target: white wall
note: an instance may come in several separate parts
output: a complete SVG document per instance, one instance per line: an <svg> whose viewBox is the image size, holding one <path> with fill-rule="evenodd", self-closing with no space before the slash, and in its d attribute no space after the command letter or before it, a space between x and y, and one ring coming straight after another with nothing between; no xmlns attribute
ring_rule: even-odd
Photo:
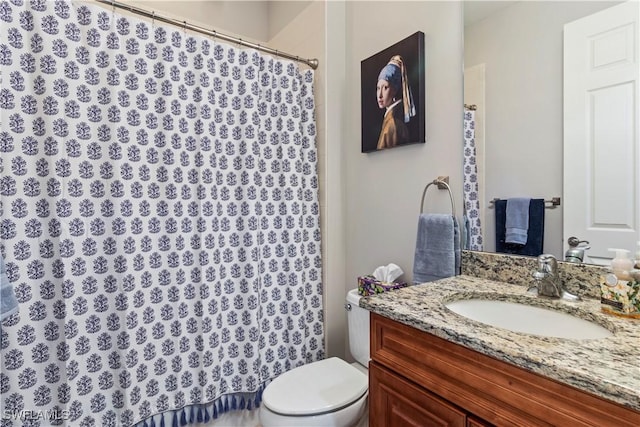
<svg viewBox="0 0 640 427"><path fill-rule="evenodd" d="M324 216L322 225L326 227L323 231L323 255L325 286L325 309L326 313L325 326L327 349L328 355L342 357L346 355L346 338L347 324L346 313L344 309L346 257L345 204L346 190L344 186L345 163L343 153L344 132L346 121L344 112L347 86L346 71L346 20L345 3L331 1L326 3L325 39L326 47L325 81L330 83L325 85L326 155L320 159L324 167L327 207L323 210Z"/></svg>
<svg viewBox="0 0 640 427"><path fill-rule="evenodd" d="M399 265L405 272L405 279L411 281L420 199L425 185L440 175L449 175L460 218L461 206L463 124L462 63L462 7L460 2L439 1L405 2L394 1L378 2L358 2L347 3L347 32L346 36L347 72L346 101L345 106L346 127L342 143L346 168L346 267L345 290L356 286L357 276L373 272L375 267L393 262ZM417 31L425 33L426 69L426 143L405 146L367 154L361 153L361 116L360 61L407 37ZM427 191L425 212L450 212L451 208L448 193L433 186Z"/></svg>
<svg viewBox="0 0 640 427"><path fill-rule="evenodd" d="M267 40L272 40L277 34L294 21L299 20L298 15L308 7L313 2L318 0L270 0L268 1L262 1L263 4L267 4L268 14L268 35ZM316 20L322 24L322 16L318 16ZM300 20L304 21L306 19L303 15Z"/></svg>
<svg viewBox="0 0 640 427"><path fill-rule="evenodd" d="M481 196L481 203L486 207L493 198L524 197L528 196L548 199L562 195L562 164L563 160L562 137L563 110L562 95L563 28L564 24L612 5L612 2L576 1L523 1L502 9L488 18L465 28L464 50L465 68L480 64L485 64L485 144L486 150L485 185L486 191ZM563 257L562 206L555 209L546 209L544 251ZM485 232L485 251L495 251L495 219L491 208L483 225ZM468 103L476 103L470 99L464 99Z"/></svg>
<svg viewBox="0 0 640 427"><path fill-rule="evenodd" d="M230 35L237 36L256 43L269 41L292 22L305 9L315 0L171 0L119 0L120 2L148 10L153 10L166 16L180 20L186 20L190 23Z"/></svg>
<svg viewBox="0 0 640 427"><path fill-rule="evenodd" d="M241 37L246 40L258 43L269 40L268 2L264 1L201 0L117 0L122 3L129 4L133 6L152 11L167 17L180 20L185 20L189 23L209 29L218 31L228 35ZM108 8L108 4L102 6Z"/></svg>

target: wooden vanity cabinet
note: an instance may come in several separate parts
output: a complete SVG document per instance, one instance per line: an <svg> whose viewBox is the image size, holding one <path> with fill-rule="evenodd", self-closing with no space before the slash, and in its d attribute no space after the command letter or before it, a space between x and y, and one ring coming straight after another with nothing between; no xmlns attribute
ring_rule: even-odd
<svg viewBox="0 0 640 427"><path fill-rule="evenodd" d="M466 427L492 427L492 424L489 423L483 420L481 420L471 415L468 415L467 418L466 423Z"/></svg>
<svg viewBox="0 0 640 427"><path fill-rule="evenodd" d="M406 380L400 376L374 362L370 364L369 372L370 378L370 390L375 390L375 393L370 393L369 401L370 407L370 427L377 426L404 426L408 427L431 426L449 426L466 427L466 414L458 408L424 389ZM381 421L379 423L372 420Z"/></svg>
<svg viewBox="0 0 640 427"><path fill-rule="evenodd" d="M640 413L615 403L514 366L371 312L371 360L369 368L369 418L371 427L438 426L464 426L469 427L506 426L640 426Z"/></svg>

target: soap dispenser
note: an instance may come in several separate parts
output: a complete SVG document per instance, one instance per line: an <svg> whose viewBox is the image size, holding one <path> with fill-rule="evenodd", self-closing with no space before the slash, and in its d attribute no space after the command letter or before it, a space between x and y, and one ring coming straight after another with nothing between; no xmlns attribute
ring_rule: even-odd
<svg viewBox="0 0 640 427"><path fill-rule="evenodd" d="M611 262L611 268L613 273L618 279L623 280L631 280L630 272L633 269L634 263L629 257L629 251L624 249L609 248L608 250L616 253L615 258Z"/></svg>

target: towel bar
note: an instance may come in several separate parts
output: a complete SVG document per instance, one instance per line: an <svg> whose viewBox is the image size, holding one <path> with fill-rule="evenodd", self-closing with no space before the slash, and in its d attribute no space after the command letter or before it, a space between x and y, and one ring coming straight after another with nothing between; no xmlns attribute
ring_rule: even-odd
<svg viewBox="0 0 640 427"><path fill-rule="evenodd" d="M450 187L448 183L448 176L439 176L439 177L428 183L425 187L423 191L420 206L420 213L423 213L424 202L427 190L431 185L437 185L438 189L444 189L448 190L450 198L452 210L452 214L455 218L456 215L455 210L455 205L452 193Z"/></svg>
<svg viewBox="0 0 640 427"><path fill-rule="evenodd" d="M547 208L551 208L552 209L556 207L561 205L561 198L559 197L554 197L550 200L544 200L546 209ZM495 198L489 201L490 208L492 208L495 204L495 202L501 200L500 198ZM551 206L546 206L547 204L551 204Z"/></svg>

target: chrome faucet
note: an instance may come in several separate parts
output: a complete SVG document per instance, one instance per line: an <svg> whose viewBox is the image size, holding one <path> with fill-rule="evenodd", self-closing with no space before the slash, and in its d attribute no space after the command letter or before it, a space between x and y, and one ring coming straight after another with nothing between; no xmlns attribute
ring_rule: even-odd
<svg viewBox="0 0 640 427"><path fill-rule="evenodd" d="M581 263L583 262L586 250L590 249L589 241L584 240L580 240L576 237L572 236L568 240L569 249L565 252L565 256L564 260L568 262Z"/></svg>
<svg viewBox="0 0 640 427"><path fill-rule="evenodd" d="M558 272L558 265L557 260L552 254L543 254L538 257L538 269L532 273L537 291L538 296L543 296L553 298L561 298L571 300L580 300L579 296L569 293L563 288L563 284Z"/></svg>

